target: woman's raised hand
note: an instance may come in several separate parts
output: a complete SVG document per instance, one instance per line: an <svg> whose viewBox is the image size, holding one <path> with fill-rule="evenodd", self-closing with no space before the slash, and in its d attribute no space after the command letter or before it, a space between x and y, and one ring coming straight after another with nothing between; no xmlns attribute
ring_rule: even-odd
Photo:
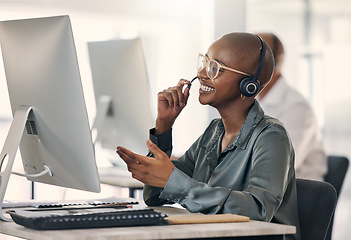
<svg viewBox="0 0 351 240"><path fill-rule="evenodd" d="M158 115L156 121L155 134L160 134L171 129L173 125L175 120L186 105L189 97L189 88L185 88L183 87L191 82L188 80L181 79L176 86L166 89L158 93Z"/></svg>

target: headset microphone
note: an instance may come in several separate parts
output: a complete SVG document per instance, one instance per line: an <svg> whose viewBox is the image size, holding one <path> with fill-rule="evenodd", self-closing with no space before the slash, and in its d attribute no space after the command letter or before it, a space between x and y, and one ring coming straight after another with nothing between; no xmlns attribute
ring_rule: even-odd
<svg viewBox="0 0 351 240"><path fill-rule="evenodd" d="M192 84L193 82L193 81L197 79L197 76L193 78L187 86L187 88L191 89L190 88Z"/></svg>

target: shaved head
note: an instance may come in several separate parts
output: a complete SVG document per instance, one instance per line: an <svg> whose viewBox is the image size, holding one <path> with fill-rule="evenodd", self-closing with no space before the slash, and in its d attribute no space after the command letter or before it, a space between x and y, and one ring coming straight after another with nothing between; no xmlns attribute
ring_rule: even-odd
<svg viewBox="0 0 351 240"><path fill-rule="evenodd" d="M259 64L260 55L261 47L261 43L259 39L256 35L250 33L234 32L222 36L217 41L225 41L226 50L231 52L233 55L233 60L236 67L241 70L245 72L249 73L253 76L255 74ZM263 41L264 46L265 50L265 55L263 67L261 72L258 78L260 82L260 90L269 83L273 72L274 66L274 60L272 52L268 44Z"/></svg>

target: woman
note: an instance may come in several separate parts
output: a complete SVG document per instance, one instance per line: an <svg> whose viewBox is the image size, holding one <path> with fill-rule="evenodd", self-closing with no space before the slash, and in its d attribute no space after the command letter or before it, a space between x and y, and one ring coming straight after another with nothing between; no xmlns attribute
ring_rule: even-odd
<svg viewBox="0 0 351 240"><path fill-rule="evenodd" d="M294 165L294 151L288 136L282 124L277 120L265 115L259 104L254 98L270 80L274 65L272 53L268 45L257 36L252 34L235 32L222 36L210 46L206 55L199 55L199 66L197 76L200 82L199 97L200 104L207 104L217 109L222 118L213 120L205 131L179 159L173 161L169 159L172 149L172 140L171 131L175 120L187 103L190 88L182 88L191 82L187 80L180 80L176 86L158 93L158 113L155 128L150 131L150 139L146 142L150 152L147 156L140 156L122 147L117 147L117 152L126 163L133 177L146 184L144 188L144 199L147 205L154 206L170 203L179 203L189 211L209 214L230 213L248 216L252 219L293 225L297 226L297 234L289 237L299 240L299 225L298 220Z"/></svg>

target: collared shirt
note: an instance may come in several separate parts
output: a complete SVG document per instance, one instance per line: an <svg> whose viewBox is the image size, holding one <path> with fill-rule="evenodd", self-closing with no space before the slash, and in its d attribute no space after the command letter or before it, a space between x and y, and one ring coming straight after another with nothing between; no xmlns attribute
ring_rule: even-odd
<svg viewBox="0 0 351 240"><path fill-rule="evenodd" d="M265 113L280 120L284 125L290 137L294 147L295 153L295 160L296 178L305 178L315 180L323 180L327 170L327 157L324 149L321 130L319 128L315 114L311 106L305 98L297 91L288 85L281 76L263 99L259 100L260 103Z"/></svg>
<svg viewBox="0 0 351 240"><path fill-rule="evenodd" d="M297 234L288 237L291 239L299 239L299 231L294 164L294 150L285 129L279 121L265 115L258 102L256 100L247 116L245 123L237 136L225 150L221 153L221 141L225 130L221 119L214 119L205 131L179 159L173 161L175 167L164 189L144 185L144 197L145 203L151 206L161 205L167 203L178 203L191 212L201 212L207 214L230 213L247 216L254 220L258 220L293 225L297 227ZM172 137L170 131L157 136L153 135L151 130L150 139L170 156L172 149Z"/></svg>

